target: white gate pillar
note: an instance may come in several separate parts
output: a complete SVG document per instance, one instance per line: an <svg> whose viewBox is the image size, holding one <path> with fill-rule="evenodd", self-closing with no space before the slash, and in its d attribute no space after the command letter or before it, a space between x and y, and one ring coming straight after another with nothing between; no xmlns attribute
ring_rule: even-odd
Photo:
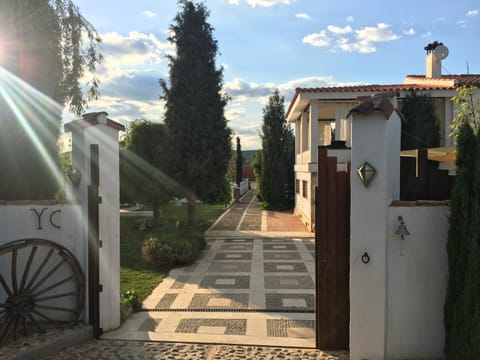
<svg viewBox="0 0 480 360"><path fill-rule="evenodd" d="M91 179L90 168L90 144L99 144L99 176L100 180L99 193L102 201L99 207L99 238L102 242L102 246L99 250L100 282L103 288L100 294L100 327L105 331L120 327L120 240L119 207L120 200L119 169L119 149L118 132L125 130L124 126L107 118L107 112L85 113L82 118L65 124L65 131L72 131L72 149L73 167L81 176L78 186L73 189L74 196L81 202L84 226L85 252L88 248L88 188ZM88 309L84 312L88 315Z"/></svg>
<svg viewBox="0 0 480 360"><path fill-rule="evenodd" d="M396 110L396 95L385 97L370 97L349 112L352 119L351 184L351 234L350 257L350 355L352 360L368 359L373 360L385 359L386 352L387 290L387 247L386 240L388 216L387 208L392 199L398 199L399 193L400 165L400 144L401 120ZM366 188L355 171L366 161L376 169L376 175Z"/></svg>

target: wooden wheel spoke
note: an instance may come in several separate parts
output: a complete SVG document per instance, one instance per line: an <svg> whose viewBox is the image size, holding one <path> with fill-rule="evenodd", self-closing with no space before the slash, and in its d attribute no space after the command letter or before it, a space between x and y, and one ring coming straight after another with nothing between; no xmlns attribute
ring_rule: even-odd
<svg viewBox="0 0 480 360"><path fill-rule="evenodd" d="M30 289L31 291L32 292L33 292L39 287L54 273L60 268L63 263L65 263L65 259L61 259L54 268L47 273L34 287Z"/></svg>
<svg viewBox="0 0 480 360"><path fill-rule="evenodd" d="M70 292L54 295L37 298L35 300L36 303L48 300L54 299L76 295L79 293L75 291L71 291L73 292Z"/></svg>
<svg viewBox="0 0 480 360"><path fill-rule="evenodd" d="M35 308L39 308L47 310L59 311L64 312L69 312L73 313L76 311L73 309L60 307L54 306L44 305L40 305L36 304Z"/></svg>
<svg viewBox="0 0 480 360"><path fill-rule="evenodd" d="M11 317L10 316L8 322L5 326L1 335L0 336L0 344L2 343L8 334L10 330L10 327L14 319Z"/></svg>
<svg viewBox="0 0 480 360"><path fill-rule="evenodd" d="M80 266L71 252L62 246L51 241L43 239L23 239L0 245L0 262L6 266L6 271L0 273L0 292L3 296L0 300L0 348L4 341L26 335L27 336L36 331L45 332L45 324L50 324L58 328L75 323L83 310L85 279Z"/></svg>
<svg viewBox="0 0 480 360"><path fill-rule="evenodd" d="M28 317L30 320L35 326L38 330L38 331L42 333L46 331L39 325L39 324L34 317L30 314L28 314Z"/></svg>
<svg viewBox="0 0 480 360"><path fill-rule="evenodd" d="M25 269L23 273L21 283L19 292L20 291L21 293L24 289L25 285L30 269L33 259L38 247L37 246L33 246L30 252L30 253Z"/></svg>
<svg viewBox="0 0 480 360"><path fill-rule="evenodd" d="M25 334L25 336L29 336L28 326L27 328L26 323L26 317L23 317L22 322L22 326L24 330Z"/></svg>
<svg viewBox="0 0 480 360"><path fill-rule="evenodd" d="M18 253L17 249L15 249L12 251L11 270L11 276L13 292L14 294L18 294L17 274L17 257Z"/></svg>
<svg viewBox="0 0 480 360"><path fill-rule="evenodd" d="M52 255L54 251L54 249L53 248L48 251L47 255L44 259L32 278L31 279L26 287L27 290L29 290L32 285L35 281L38 276L45 266Z"/></svg>
<svg viewBox="0 0 480 360"><path fill-rule="evenodd" d="M60 324L54 320L42 313L36 310L35 310L32 312L39 316L43 318L49 322L50 323L57 327L60 327Z"/></svg>
<svg viewBox="0 0 480 360"><path fill-rule="evenodd" d="M6 292L9 297L11 297L13 294L11 290L5 281L2 275L0 273L0 282L2 286Z"/></svg>
<svg viewBox="0 0 480 360"><path fill-rule="evenodd" d="M13 336L14 340L16 340L19 334L19 325L18 327L20 320L20 319L21 318L17 317L16 316L14 325Z"/></svg>
<svg viewBox="0 0 480 360"><path fill-rule="evenodd" d="M57 287L62 285L62 284L66 283L71 280L75 278L75 276L73 275L69 276L71 277L66 278L55 283L33 294L35 295L33 295L36 299L36 297Z"/></svg>

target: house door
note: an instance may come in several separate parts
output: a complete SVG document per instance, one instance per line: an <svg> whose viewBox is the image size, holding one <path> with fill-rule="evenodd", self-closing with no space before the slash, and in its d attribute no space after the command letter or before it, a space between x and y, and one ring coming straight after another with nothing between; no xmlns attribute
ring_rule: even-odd
<svg viewBox="0 0 480 360"><path fill-rule="evenodd" d="M350 240L350 162L342 172L337 169L337 157L328 157L326 148L320 147L318 151L318 185L315 190L315 232L316 254L316 348L323 350L349 350L349 262Z"/></svg>

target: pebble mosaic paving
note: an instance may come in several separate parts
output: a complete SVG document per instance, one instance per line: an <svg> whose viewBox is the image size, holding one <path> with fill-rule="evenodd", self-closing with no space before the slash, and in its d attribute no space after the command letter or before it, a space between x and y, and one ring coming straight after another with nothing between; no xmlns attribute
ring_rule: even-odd
<svg viewBox="0 0 480 360"><path fill-rule="evenodd" d="M276 345L281 337L281 344L291 346L314 346L315 338L312 332L314 321L314 280L315 265L309 249L313 243L304 238L239 238L217 238L208 240L210 247L195 264L186 267L174 269L142 304L145 311L136 314L120 328L130 333L135 332L149 335L134 335L136 339L152 339L163 341L221 342L221 336L228 335L231 343L244 344L265 344ZM121 330L116 330L110 338L120 338Z"/></svg>
<svg viewBox="0 0 480 360"><path fill-rule="evenodd" d="M305 329L314 329L314 320L295 320L273 319L269 319L267 322L267 332L269 336L278 337L288 337L290 329L298 328ZM297 337L302 337L301 335ZM308 330L305 331L308 332Z"/></svg>
<svg viewBox="0 0 480 360"><path fill-rule="evenodd" d="M266 309L288 309L292 308L296 310L297 309L313 310L315 305L314 300L314 294L300 294L296 293L292 294L282 293L265 293L266 299Z"/></svg>
<svg viewBox="0 0 480 360"><path fill-rule="evenodd" d="M201 327L217 327L223 330L220 334L229 335L245 335L246 331L246 326L247 322L246 319L215 319L217 318L205 319L189 318L187 319L182 319L179 323L175 331L179 333L197 333ZM211 333L219 334L212 329Z"/></svg>
<svg viewBox="0 0 480 360"><path fill-rule="evenodd" d="M303 273L308 272L306 267L304 263L286 262L264 262L264 272L266 273L277 272L286 272Z"/></svg>

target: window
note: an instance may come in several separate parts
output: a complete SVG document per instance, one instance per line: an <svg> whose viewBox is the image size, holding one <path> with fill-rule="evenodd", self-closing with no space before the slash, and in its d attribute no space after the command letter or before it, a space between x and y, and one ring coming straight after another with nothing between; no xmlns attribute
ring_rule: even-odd
<svg viewBox="0 0 480 360"><path fill-rule="evenodd" d="M308 194L308 182L304 180L302 182L303 187L302 192L302 196L305 198L307 198Z"/></svg>
<svg viewBox="0 0 480 360"><path fill-rule="evenodd" d="M296 179L295 182L295 189L297 194L300 194L300 180Z"/></svg>

